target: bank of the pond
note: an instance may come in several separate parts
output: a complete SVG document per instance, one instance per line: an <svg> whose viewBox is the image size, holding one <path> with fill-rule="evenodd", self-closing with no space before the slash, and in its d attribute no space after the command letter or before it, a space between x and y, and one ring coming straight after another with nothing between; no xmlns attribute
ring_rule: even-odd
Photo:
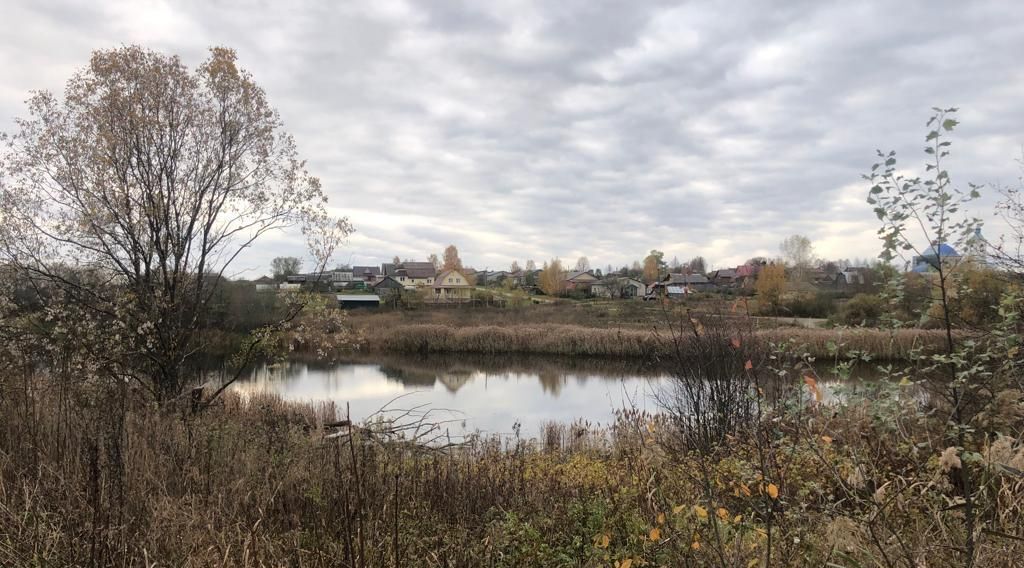
<svg viewBox="0 0 1024 568"><path fill-rule="evenodd" d="M847 566L914 565L965 565L957 552L963 523L945 505L960 497L940 466L942 424L929 424L931 413L900 416L900 433L913 432L915 444L877 444L894 436L890 421L871 417L890 406L872 407L869 400L837 412L780 415L769 430L752 427L700 456L676 449L681 439L663 417L624 412L612 427L595 430L581 425L546 427L538 440L475 438L448 450L420 448L394 437L401 424L377 422L353 429L328 427L340 414L331 404L285 402L275 396L227 394L218 404L199 414L159 410L86 385L74 385L76 398L88 403L69 407L63 389L41 382L0 399L0 412L16 418L0 424L0 566L140 565L209 566L265 565L390 567L407 566L826 566L839 556ZM999 537L1018 533L1024 519L1022 485L1005 474L988 483L990 498L981 503L987 531L980 536L973 561L975 566L1016 566L1024 551L1020 540ZM902 500L883 515L877 503L887 487ZM872 539L872 530L895 537Z"/></svg>
<svg viewBox="0 0 1024 568"><path fill-rule="evenodd" d="M403 353L469 353L500 354L507 353L576 356L646 358L671 356L673 347L671 334L665 330L644 330L549 324L457 326L442 324L407 324L402 326L363 328L366 350ZM776 330L758 330L749 335L754 340L777 344L789 341L798 351L818 358L833 357L837 348L844 353L856 350L870 353L875 360L904 360L914 349L935 350L943 345L944 335L935 331L919 330L835 329L824 330L781 328Z"/></svg>

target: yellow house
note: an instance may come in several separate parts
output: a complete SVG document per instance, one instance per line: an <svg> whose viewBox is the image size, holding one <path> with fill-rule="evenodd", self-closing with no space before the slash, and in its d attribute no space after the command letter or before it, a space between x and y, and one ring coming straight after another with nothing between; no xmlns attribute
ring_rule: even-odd
<svg viewBox="0 0 1024 568"><path fill-rule="evenodd" d="M384 275L392 277L409 290L433 285L435 280L435 269L433 264L429 262L406 262L399 264L384 264Z"/></svg>
<svg viewBox="0 0 1024 568"><path fill-rule="evenodd" d="M471 299L471 293L472 287L464 274L457 270L446 270L437 275L434 280L433 289L433 293L429 301L436 303L456 303L469 302Z"/></svg>

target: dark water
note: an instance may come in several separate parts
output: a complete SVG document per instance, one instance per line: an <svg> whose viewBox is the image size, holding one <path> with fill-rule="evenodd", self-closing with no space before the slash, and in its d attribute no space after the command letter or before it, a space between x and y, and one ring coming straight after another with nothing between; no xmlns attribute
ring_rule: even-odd
<svg viewBox="0 0 1024 568"><path fill-rule="evenodd" d="M428 356L398 356L376 355L331 365L293 361L281 365L258 368L252 377L233 386L236 391L246 393L261 391L275 393L288 400L303 401L333 400L344 413L347 405L352 419L360 421L383 409L399 410L416 408L420 412L430 411L430 419L451 421L446 425L455 435L474 431L507 434L519 423L525 433L533 435L543 423L553 421L564 423L583 420L595 425L607 425L612 421L616 410L631 407L653 412L659 411L657 397L672 381L666 371L640 362L618 362L602 360L524 356L474 356L460 355ZM822 384L828 397L834 384Z"/></svg>

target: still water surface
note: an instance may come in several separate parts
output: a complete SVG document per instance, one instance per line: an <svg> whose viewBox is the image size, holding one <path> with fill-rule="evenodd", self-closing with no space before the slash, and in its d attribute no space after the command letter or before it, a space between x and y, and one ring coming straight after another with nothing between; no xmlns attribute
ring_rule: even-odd
<svg viewBox="0 0 1024 568"><path fill-rule="evenodd" d="M594 425L608 425L613 420L615 411L628 407L654 412L659 410L657 398L671 382L666 371L637 362L527 356L411 355L407 356L377 355L331 365L295 361L260 368L247 380L236 383L232 388L241 393L269 392L294 401L335 401L343 416L347 405L352 420L360 421L385 408L430 410L432 420L451 420L446 426L455 436L475 431L494 434L509 434L518 423L525 435L535 435L542 424L553 421L567 424L580 419ZM832 384L822 384L830 392Z"/></svg>

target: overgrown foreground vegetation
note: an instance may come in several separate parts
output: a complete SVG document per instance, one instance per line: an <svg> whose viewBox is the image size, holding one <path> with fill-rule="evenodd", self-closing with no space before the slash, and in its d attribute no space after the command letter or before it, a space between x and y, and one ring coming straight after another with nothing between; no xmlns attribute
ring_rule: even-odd
<svg viewBox="0 0 1024 568"><path fill-rule="evenodd" d="M975 552L977 566L1020 566L1024 551L1019 528L1024 525L1024 449L1019 442L1022 407L1020 391L1006 391L982 411L978 426L993 433L967 463L945 448L943 421L916 387L883 387L836 407L820 407L810 389L776 389L752 400L755 421L731 425L721 444L700 447L699 438L714 435L715 413L709 409L695 422L668 415L653 417L626 410L610 429L546 426L539 440L481 438L448 448L440 437L429 447L408 442L432 427L396 412L361 428L324 429L338 414L333 406L289 403L260 395L244 400L229 394L202 413L157 411L98 388L60 388L44 377L23 376L23 384L6 384L0 427L0 565L345 566L799 566L962 566L964 515L959 467L975 471L975 515L984 521Z"/></svg>

